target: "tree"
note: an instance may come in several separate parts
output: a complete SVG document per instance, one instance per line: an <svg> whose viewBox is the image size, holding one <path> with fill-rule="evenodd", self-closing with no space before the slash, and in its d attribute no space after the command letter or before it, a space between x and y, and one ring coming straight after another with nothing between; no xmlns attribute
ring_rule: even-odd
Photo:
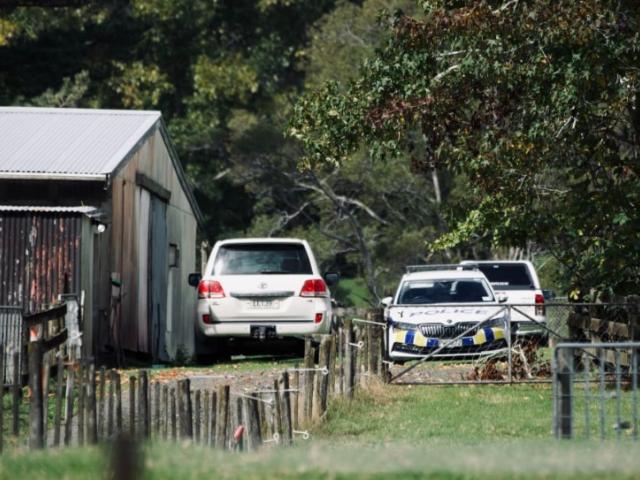
<svg viewBox="0 0 640 480"><path fill-rule="evenodd" d="M240 234L251 223L254 199L240 183L230 180L229 172L234 160L230 153L232 140L243 127L237 119L257 114L268 116L275 107L274 96L293 93L302 87L304 72L298 68L296 59L306 44L309 27L333 6L334 0L305 1L299 0L109 0L72 8L0 8L0 99L3 104L24 105L151 109L161 110L206 218L205 236L210 239Z"/></svg>
<svg viewBox="0 0 640 480"><path fill-rule="evenodd" d="M349 276L362 277L374 303L397 283L397 278L407 264L425 262L428 257L422 246L425 239L435 239L442 221L440 211L442 201L448 197L451 183L446 174L441 180L441 187L435 188L432 175L415 175L407 162L400 160L384 165L372 162L364 150L356 152L340 165L312 172L299 170L297 166L301 153L297 142L284 136L287 120L291 112L291 98L279 97L275 115L245 117L242 122L246 127L244 132L232 142L232 156L237 159L230 172L230 177L244 185L258 200L254 207L255 214L249 234L261 236L293 235L310 239L325 269L337 268ZM357 74L358 67L382 37L385 28L376 21L381 6L411 8L415 5L413 0L370 0L358 5L342 2L313 27L310 45L300 57L301 67L306 73L305 88L309 89L329 78L347 79Z"/></svg>
<svg viewBox="0 0 640 480"><path fill-rule="evenodd" d="M296 107L292 132L302 143L306 151L302 166L314 170L343 165L352 153L366 146L374 159L410 158L414 169L425 173L441 168L468 178L467 202L458 214L458 226L427 246L431 251L463 244L475 237L489 235L495 246L522 247L532 242L543 247L564 264L578 295L594 288L624 293L635 290L640 269L640 216L636 207L640 198L638 159L640 116L638 101L639 7L632 1L513 0L505 1L430 0L420 2L425 12L422 19L398 13L387 15L387 40L347 86L331 82L301 100Z"/></svg>

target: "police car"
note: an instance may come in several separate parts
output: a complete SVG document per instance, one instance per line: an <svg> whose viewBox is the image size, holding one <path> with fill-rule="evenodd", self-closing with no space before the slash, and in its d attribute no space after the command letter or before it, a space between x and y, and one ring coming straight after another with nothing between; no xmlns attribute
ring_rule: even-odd
<svg viewBox="0 0 640 480"><path fill-rule="evenodd" d="M388 356L393 361L400 361L427 356L442 358L466 357L492 354L506 349L507 323L507 309L501 304L507 299L496 295L486 277L477 267L466 265L429 265L407 267L407 272L402 278L395 295L382 300L388 327Z"/></svg>

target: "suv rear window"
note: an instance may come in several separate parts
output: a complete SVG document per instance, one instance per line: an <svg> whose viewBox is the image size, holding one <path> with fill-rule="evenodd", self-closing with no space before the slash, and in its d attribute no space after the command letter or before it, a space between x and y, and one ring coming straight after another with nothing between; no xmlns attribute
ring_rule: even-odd
<svg viewBox="0 0 640 480"><path fill-rule="evenodd" d="M267 274L312 274L311 266L305 248L302 244L290 244L274 243L253 244L230 244L221 247L218 251L214 267L213 275L244 275Z"/></svg>
<svg viewBox="0 0 640 480"><path fill-rule="evenodd" d="M487 263L481 263L479 268L485 275L491 284L495 289L511 290L520 289L534 289L533 283L528 271L527 265L523 264Z"/></svg>

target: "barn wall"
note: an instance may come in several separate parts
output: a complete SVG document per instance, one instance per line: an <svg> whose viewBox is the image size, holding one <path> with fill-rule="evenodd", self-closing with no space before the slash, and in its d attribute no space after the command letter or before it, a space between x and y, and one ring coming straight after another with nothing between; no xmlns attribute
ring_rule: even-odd
<svg viewBox="0 0 640 480"><path fill-rule="evenodd" d="M160 359L174 359L180 349L180 355L191 355L193 351L193 325L196 307L196 293L187 283L188 273L195 271L196 220L187 197L183 190L160 131L156 129L132 156L124 166L112 179L112 202L111 253L112 277L117 277L122 283L120 312L112 313L115 330L119 329L123 349L150 355L152 332L149 325L149 313L156 310L144 300L149 298L147 278L151 267L149 263L152 258L163 258L162 254L153 256L149 251L151 204L151 193L141 186L136 185L136 173L142 173L172 193L166 207L167 229L166 243L177 245L180 252L179 265L166 269L165 275L168 288L165 308L167 312L164 324L164 347Z"/></svg>
<svg viewBox="0 0 640 480"><path fill-rule="evenodd" d="M29 212L0 212L0 305L20 306L31 313L57 301L58 295L66 292L79 294L81 289L80 260L83 222L89 221L80 214Z"/></svg>

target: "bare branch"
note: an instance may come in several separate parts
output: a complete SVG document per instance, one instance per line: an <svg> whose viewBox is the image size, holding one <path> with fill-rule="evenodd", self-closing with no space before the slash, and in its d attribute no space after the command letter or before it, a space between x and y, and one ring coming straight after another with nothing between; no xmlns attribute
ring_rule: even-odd
<svg viewBox="0 0 640 480"><path fill-rule="evenodd" d="M329 192L326 187L326 183L322 180L318 180L319 183L322 183L325 188L318 186L302 182L297 182L297 185L324 195L331 200L340 204L339 206L342 207L346 204L354 205L367 213L372 218L385 225L389 225L389 222L383 219L374 211L364 203L356 199L337 194L333 191Z"/></svg>
<svg viewBox="0 0 640 480"><path fill-rule="evenodd" d="M267 237L271 237L277 233L281 231L293 220L301 214L310 204L309 200L300 206L295 212L291 213L283 212L283 215L278 223L278 225L271 229Z"/></svg>

